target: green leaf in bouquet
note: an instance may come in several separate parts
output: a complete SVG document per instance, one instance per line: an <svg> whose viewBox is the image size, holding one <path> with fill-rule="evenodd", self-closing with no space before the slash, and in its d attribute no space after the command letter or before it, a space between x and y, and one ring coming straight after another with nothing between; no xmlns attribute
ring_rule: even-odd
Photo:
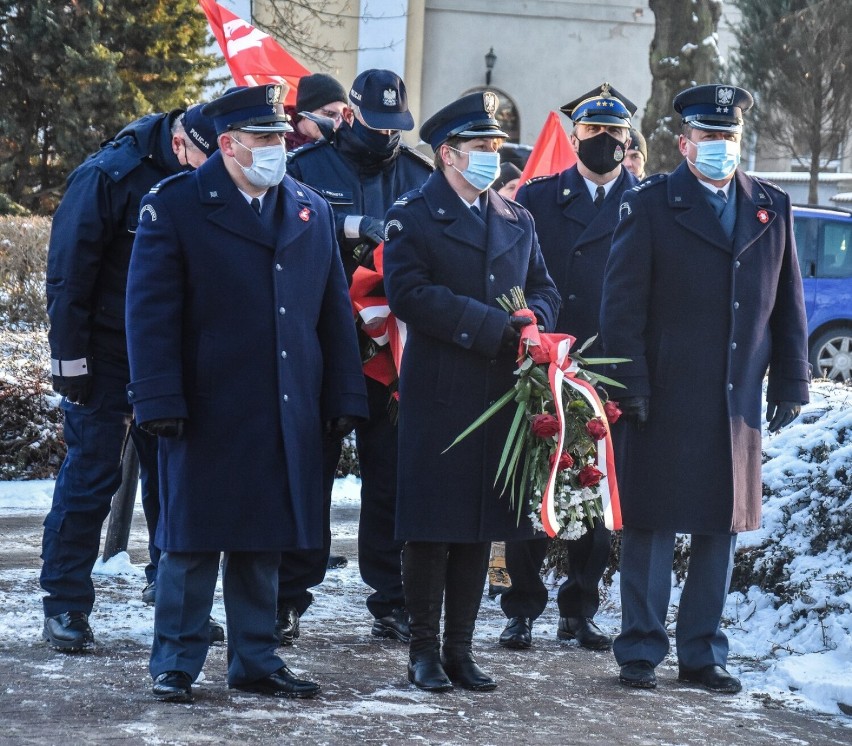
<svg viewBox="0 0 852 746"><path fill-rule="evenodd" d="M593 358L583 358L582 362L587 365L596 365L620 363L631 362L632 358L608 357L595 357Z"/></svg>
<svg viewBox="0 0 852 746"><path fill-rule="evenodd" d="M483 424L507 404L514 399L516 392L514 387L511 388L488 408L445 449L442 453L445 453L456 445L468 435Z"/></svg>
<svg viewBox="0 0 852 746"><path fill-rule="evenodd" d="M527 494L530 489L530 472L533 461L534 448L528 448L526 451L522 470L520 483L522 490L520 494L516 499L514 505L516 512L516 525L519 525L522 515L522 510L525 503Z"/></svg>
<svg viewBox="0 0 852 746"><path fill-rule="evenodd" d="M525 402L519 402L507 437L504 446L499 464L495 476L494 485L496 485L502 472L517 436L521 422L523 421L526 410Z"/></svg>
<svg viewBox="0 0 852 746"><path fill-rule="evenodd" d="M524 429L519 429L512 450L511 455L505 469L506 473L503 486L501 490L501 495L505 494L508 487L511 485L511 492L514 496L515 474L518 461L526 445L528 434L528 430ZM512 439L507 438L507 443Z"/></svg>
<svg viewBox="0 0 852 746"><path fill-rule="evenodd" d="M582 377L594 385L596 385L600 383L619 388L626 389L625 385L615 380L604 375L587 371L581 371L579 375L583 373L586 374Z"/></svg>
<svg viewBox="0 0 852 746"><path fill-rule="evenodd" d="M586 340L576 352L576 355L581 355L584 350L586 349L597 339L598 335L596 334ZM571 354L574 356L574 353Z"/></svg>

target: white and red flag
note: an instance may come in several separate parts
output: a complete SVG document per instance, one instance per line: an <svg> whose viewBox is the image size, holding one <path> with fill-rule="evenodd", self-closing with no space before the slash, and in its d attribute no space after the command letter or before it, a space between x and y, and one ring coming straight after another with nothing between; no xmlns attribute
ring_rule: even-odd
<svg viewBox="0 0 852 746"><path fill-rule="evenodd" d="M289 88L284 104L294 105L299 78L312 74L287 52L271 37L212 0L198 0L205 13L211 28L219 44L236 85L252 86L273 83L286 83Z"/></svg>
<svg viewBox="0 0 852 746"><path fill-rule="evenodd" d="M556 112L551 111L534 145L519 182L519 187L531 178L558 173L574 165L577 159L574 151L562 126L559 116Z"/></svg>

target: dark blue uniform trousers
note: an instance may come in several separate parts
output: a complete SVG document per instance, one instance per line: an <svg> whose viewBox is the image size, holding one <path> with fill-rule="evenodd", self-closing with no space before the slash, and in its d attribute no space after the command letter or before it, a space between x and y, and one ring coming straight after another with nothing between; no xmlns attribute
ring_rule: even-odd
<svg viewBox="0 0 852 746"><path fill-rule="evenodd" d="M401 560L403 542L394 539L395 529L397 463L397 428L388 415L388 388L367 376L366 380L370 413L370 419L356 428L356 440L362 484L358 539L358 558L361 577L375 591L367 599L368 610L375 617L387 616L395 608L404 606ZM330 520L331 493L341 448L338 442L333 446L324 446L324 545L322 550L284 551L279 575L278 603L280 607L287 604L294 605L301 616L311 603L312 596L306 589L323 581L331 543Z"/></svg>
<svg viewBox="0 0 852 746"><path fill-rule="evenodd" d="M202 669L210 645L209 621L218 573L220 556L218 552L163 552L158 569L153 643L149 668L152 678L168 671L184 671L195 680ZM225 552L222 565L223 593L228 633L228 686L239 686L261 679L283 667L284 661L274 653L279 643L275 633L277 573L280 562L280 552Z"/></svg>
<svg viewBox="0 0 852 746"><path fill-rule="evenodd" d="M619 666L637 660L645 660L656 666L664 659L670 647L665 623L670 599L675 533L625 527L622 536L620 573L621 577L622 630L614 642L613 650ZM696 669L715 664L725 666L728 652L728 641L720 625L730 583L737 535L704 535L692 534L688 570L678 609L676 628L677 655L680 665Z"/></svg>
<svg viewBox="0 0 852 746"><path fill-rule="evenodd" d="M599 585L609 559L611 533L600 521L596 521L594 527L578 539L565 542L569 566L566 578L560 586L557 597L558 613L563 617L594 617L600 605ZM549 594L541 576L541 569L550 541L547 537L533 540L506 543L506 568L511 580L511 587L500 596L502 610L507 617L526 617L534 620L544 611Z"/></svg>
<svg viewBox="0 0 852 746"><path fill-rule="evenodd" d="M89 401L84 405L73 404L63 398L61 405L65 413L64 430L67 454L57 478L51 509L45 519L42 552L41 586L47 594L43 600L45 617L73 610L91 613L96 595L90 574L98 556L103 523L110 510L111 501L121 482L121 453L127 434L131 411L126 395L124 379L96 375ZM157 476L157 439L131 424L130 433L140 457L143 507L149 527L149 537L153 537L159 510L159 494ZM158 552L151 541L151 564L147 571L149 582L155 574Z"/></svg>

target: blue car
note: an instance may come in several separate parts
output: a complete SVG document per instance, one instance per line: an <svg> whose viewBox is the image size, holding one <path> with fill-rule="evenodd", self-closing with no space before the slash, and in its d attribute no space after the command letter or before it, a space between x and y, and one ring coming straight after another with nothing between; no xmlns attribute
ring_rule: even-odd
<svg viewBox="0 0 852 746"><path fill-rule="evenodd" d="M852 212L834 208L793 206L794 231L803 281L809 336L809 356L815 378L827 378L838 381L852 379Z"/></svg>

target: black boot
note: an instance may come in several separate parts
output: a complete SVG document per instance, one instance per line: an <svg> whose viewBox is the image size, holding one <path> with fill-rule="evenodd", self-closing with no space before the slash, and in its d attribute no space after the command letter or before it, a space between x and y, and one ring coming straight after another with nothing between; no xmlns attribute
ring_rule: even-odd
<svg viewBox="0 0 852 746"><path fill-rule="evenodd" d="M446 583L445 616L442 658L445 672L453 683L472 691L489 691L496 687L495 681L482 671L476 663L471 650L475 624L482 597L489 559L490 545L486 544L450 544Z"/></svg>
<svg viewBox="0 0 852 746"><path fill-rule="evenodd" d="M410 631L408 675L409 681L419 688L429 691L445 691L451 689L452 685L441 664L439 649L439 633L447 558L447 544L416 542L406 544L403 553L402 569L406 606L408 610Z"/></svg>

